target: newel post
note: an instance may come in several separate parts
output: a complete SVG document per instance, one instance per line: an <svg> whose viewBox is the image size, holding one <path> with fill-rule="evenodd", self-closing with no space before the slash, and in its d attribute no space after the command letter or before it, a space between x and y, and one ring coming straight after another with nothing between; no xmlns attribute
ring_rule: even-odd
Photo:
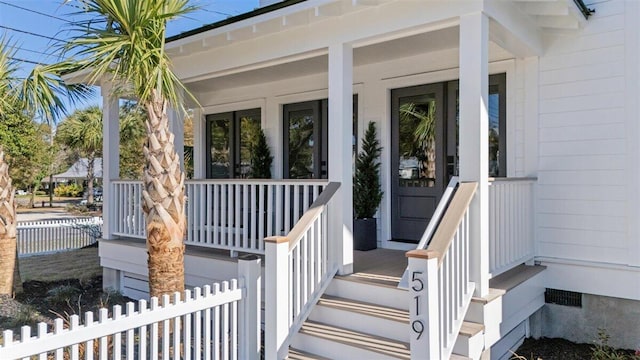
<svg viewBox="0 0 640 360"><path fill-rule="evenodd" d="M256 255L247 255L238 259L238 278L243 280L246 291L239 305L239 359L256 360L260 359L261 337L261 276L262 272L261 265L261 259Z"/></svg>
<svg viewBox="0 0 640 360"><path fill-rule="evenodd" d="M438 267L439 255L436 251L422 250L412 250L407 252L409 277L408 289L409 291L410 339L411 359L441 359L440 348L439 315L438 276Z"/></svg>
<svg viewBox="0 0 640 360"><path fill-rule="evenodd" d="M265 238L265 356L265 360L277 360L283 358L288 346L285 342L288 336L289 329L288 316L289 303L288 284L288 262L289 242L287 237L277 236Z"/></svg>

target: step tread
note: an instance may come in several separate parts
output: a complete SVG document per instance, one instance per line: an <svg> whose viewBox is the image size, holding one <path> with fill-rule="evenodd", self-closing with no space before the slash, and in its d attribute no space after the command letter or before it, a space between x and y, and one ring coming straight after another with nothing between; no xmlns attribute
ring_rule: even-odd
<svg viewBox="0 0 640 360"><path fill-rule="evenodd" d="M482 297L472 297L472 302L480 303L485 304L489 303L504 295L507 291L500 289L491 288L490 287L489 292L486 296Z"/></svg>
<svg viewBox="0 0 640 360"><path fill-rule="evenodd" d="M456 354L452 354L450 358L450 360L471 360L471 358L464 356Z"/></svg>
<svg viewBox="0 0 640 360"><path fill-rule="evenodd" d="M353 312L399 322L409 324L409 312L405 310L384 306L372 303L349 299L325 294L318 300L318 305L330 307L346 311Z"/></svg>
<svg viewBox="0 0 640 360"><path fill-rule="evenodd" d="M400 278L397 277L380 275L367 273L353 273L348 275L336 275L335 278L342 280L356 282L373 285L397 289ZM406 289L398 289L401 290L406 291Z"/></svg>
<svg viewBox="0 0 640 360"><path fill-rule="evenodd" d="M292 360L331 360L328 358L313 354L297 349L293 348L289 348L289 353L287 359Z"/></svg>
<svg viewBox="0 0 640 360"><path fill-rule="evenodd" d="M490 279L490 288L501 290L507 292L538 274L546 269L546 266L534 265L534 266L522 264L499 275L494 278Z"/></svg>
<svg viewBox="0 0 640 360"><path fill-rule="evenodd" d="M300 333L325 339L331 341L336 342L355 347L402 359L410 359L410 347L408 343L346 329L318 322L307 320L300 329Z"/></svg>
<svg viewBox="0 0 640 360"><path fill-rule="evenodd" d="M465 321L464 321L459 332L459 334L470 337L472 337L484 331L485 327L483 324L473 322Z"/></svg>

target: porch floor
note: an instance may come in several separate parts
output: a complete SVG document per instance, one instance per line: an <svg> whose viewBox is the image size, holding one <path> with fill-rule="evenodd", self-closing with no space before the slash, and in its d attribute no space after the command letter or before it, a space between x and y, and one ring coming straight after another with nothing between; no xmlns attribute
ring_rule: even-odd
<svg viewBox="0 0 640 360"><path fill-rule="evenodd" d="M383 249L379 248L374 250L364 251L353 250L354 261L353 274L346 276L350 280L359 281L374 282L395 287L400 280L407 266L407 260L405 255L406 251L400 250Z"/></svg>

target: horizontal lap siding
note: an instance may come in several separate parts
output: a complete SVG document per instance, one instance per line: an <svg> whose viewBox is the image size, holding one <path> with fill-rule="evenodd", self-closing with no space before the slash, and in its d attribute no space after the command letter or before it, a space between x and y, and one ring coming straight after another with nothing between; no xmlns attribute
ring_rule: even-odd
<svg viewBox="0 0 640 360"><path fill-rule="evenodd" d="M539 61L539 160L537 218L539 251L540 256L618 263L624 263L628 241L626 233L627 216L626 176L628 169L624 102L625 98L625 44L624 1L611 0L592 5L598 10L577 36L556 37L552 40L546 53Z"/></svg>

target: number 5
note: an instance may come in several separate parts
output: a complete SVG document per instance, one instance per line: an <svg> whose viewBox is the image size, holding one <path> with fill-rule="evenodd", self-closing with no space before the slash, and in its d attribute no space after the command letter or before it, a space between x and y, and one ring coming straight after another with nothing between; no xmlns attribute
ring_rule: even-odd
<svg viewBox="0 0 640 360"><path fill-rule="evenodd" d="M412 290L418 292L423 290L424 289L424 285L423 281L419 278L418 279L418 275L420 275L424 272L419 271L415 271L413 272L412 273L412 282L417 282L417 284L415 284L412 286Z"/></svg>

